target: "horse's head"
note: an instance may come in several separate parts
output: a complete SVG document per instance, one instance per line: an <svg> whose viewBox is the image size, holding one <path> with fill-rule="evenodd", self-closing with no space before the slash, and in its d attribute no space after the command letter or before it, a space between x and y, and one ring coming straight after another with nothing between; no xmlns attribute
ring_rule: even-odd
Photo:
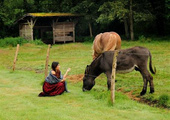
<svg viewBox="0 0 170 120"><path fill-rule="evenodd" d="M96 76L92 74L91 66L87 65L87 66L85 70L85 74L83 78L83 86L82 90L85 91L91 90L92 88L95 84L95 80L93 80L97 77Z"/></svg>

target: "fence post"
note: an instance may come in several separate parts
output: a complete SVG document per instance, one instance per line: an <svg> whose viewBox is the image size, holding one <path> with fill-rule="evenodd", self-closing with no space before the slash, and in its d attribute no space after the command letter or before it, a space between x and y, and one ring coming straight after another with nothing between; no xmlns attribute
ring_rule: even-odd
<svg viewBox="0 0 170 120"><path fill-rule="evenodd" d="M114 53L113 58L112 71L111 85L111 100L112 106L115 101L115 79L116 67L117 63L116 65L117 60L118 50L115 50Z"/></svg>
<svg viewBox="0 0 170 120"><path fill-rule="evenodd" d="M47 77L48 73L48 65L49 57L50 49L51 45L49 44L48 46L46 59L45 68L45 79Z"/></svg>
<svg viewBox="0 0 170 120"><path fill-rule="evenodd" d="M15 57L13 63L13 72L15 70L16 60L17 62L17 57L19 49L19 44L17 44L17 48L15 53Z"/></svg>

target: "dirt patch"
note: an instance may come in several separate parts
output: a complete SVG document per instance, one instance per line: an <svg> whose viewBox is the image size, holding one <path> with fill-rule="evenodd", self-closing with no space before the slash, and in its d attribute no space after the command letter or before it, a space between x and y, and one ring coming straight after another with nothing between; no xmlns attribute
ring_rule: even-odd
<svg viewBox="0 0 170 120"><path fill-rule="evenodd" d="M151 101L144 98L138 95L133 93L135 91L132 90L128 92L124 91L124 89L123 88L119 88L117 91L122 93L129 97L131 99L139 102L145 104L147 104L153 107L157 106L158 102L157 100Z"/></svg>
<svg viewBox="0 0 170 120"><path fill-rule="evenodd" d="M83 81L83 76L85 75L81 74L78 74L80 75L68 75L67 77L69 81L75 83Z"/></svg>
<svg viewBox="0 0 170 120"><path fill-rule="evenodd" d="M135 91L132 90L128 92L125 92L123 88L119 88L117 91L122 93L129 97L131 99L137 101L141 101L141 98L135 95L133 95L133 92Z"/></svg>

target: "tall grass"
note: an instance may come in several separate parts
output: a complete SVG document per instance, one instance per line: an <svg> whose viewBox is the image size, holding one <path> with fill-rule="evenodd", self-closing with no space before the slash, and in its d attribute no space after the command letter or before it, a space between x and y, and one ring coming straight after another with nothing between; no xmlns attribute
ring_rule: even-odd
<svg viewBox="0 0 170 120"><path fill-rule="evenodd" d="M30 43L38 45L43 45L44 43L40 40L37 39L32 41L31 40L27 40L21 37L6 37L8 38L0 39L0 47L5 47L10 46L14 47L18 44L22 45L26 43Z"/></svg>

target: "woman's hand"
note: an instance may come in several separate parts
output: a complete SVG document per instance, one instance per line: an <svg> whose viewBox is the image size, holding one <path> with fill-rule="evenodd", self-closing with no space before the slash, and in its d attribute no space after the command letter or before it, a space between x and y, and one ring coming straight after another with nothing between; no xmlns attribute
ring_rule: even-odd
<svg viewBox="0 0 170 120"><path fill-rule="evenodd" d="M72 69L70 68L68 68L67 71L68 72Z"/></svg>
<svg viewBox="0 0 170 120"><path fill-rule="evenodd" d="M61 81L65 81L66 79L66 77L68 73L71 69L72 68L68 68L66 72L63 77L63 80Z"/></svg>

